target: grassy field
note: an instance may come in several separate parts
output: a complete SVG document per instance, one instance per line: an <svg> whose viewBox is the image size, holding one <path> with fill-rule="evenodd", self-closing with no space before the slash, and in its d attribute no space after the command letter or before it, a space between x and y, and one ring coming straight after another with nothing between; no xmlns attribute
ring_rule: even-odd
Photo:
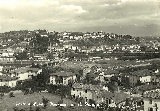
<svg viewBox="0 0 160 111"><path fill-rule="evenodd" d="M35 109L40 102L41 105L42 101L42 98L43 96L48 99L49 99L49 101L48 105L46 109L43 109L43 107L39 105L41 107L41 111L59 111L59 110L56 106L52 106L52 103L54 104L56 104L60 101L60 97L59 96L48 93L36 93L25 95L21 92L19 93L14 93L15 97L9 98L9 96L7 95L4 96L3 99L0 100L0 111L13 111L13 108L16 107L16 104L21 103L21 104L26 103L25 105L17 105L18 109L25 109L25 111L29 111L29 107L31 106L27 105L30 103L35 103L36 101L36 105L31 107L33 108L32 109L35 111ZM66 105L63 110L64 111L76 111L74 110L79 111L95 111L97 110L90 107L86 107L84 106L78 107L78 104L68 99L63 99L63 104L67 104ZM75 104L75 107L73 108L70 107L71 104ZM51 103L49 102L53 102Z"/></svg>

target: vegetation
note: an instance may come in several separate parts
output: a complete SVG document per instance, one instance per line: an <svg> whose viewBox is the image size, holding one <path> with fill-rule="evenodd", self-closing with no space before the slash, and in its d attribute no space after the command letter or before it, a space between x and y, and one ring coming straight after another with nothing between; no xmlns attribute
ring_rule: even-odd
<svg viewBox="0 0 160 111"><path fill-rule="evenodd" d="M26 60L28 58L27 51L25 51L23 52L14 54L16 58L16 60Z"/></svg>
<svg viewBox="0 0 160 111"><path fill-rule="evenodd" d="M9 95L10 99L12 97L15 97L13 92L10 92Z"/></svg>
<svg viewBox="0 0 160 111"><path fill-rule="evenodd" d="M49 93L51 93L61 96L61 98L65 98L63 97L68 98L72 95L69 94L71 94L70 89L71 91L71 87L70 86L58 85L51 85L53 84L49 85L47 89Z"/></svg>
<svg viewBox="0 0 160 111"><path fill-rule="evenodd" d="M46 97L45 99L43 95L42 102L44 106L44 110L47 106L49 101Z"/></svg>

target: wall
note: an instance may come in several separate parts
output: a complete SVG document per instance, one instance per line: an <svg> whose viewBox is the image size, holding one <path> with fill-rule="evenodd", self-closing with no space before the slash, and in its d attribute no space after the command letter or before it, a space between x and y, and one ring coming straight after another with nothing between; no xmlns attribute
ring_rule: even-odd
<svg viewBox="0 0 160 111"><path fill-rule="evenodd" d="M0 66L0 73L2 71L3 67L4 66Z"/></svg>
<svg viewBox="0 0 160 111"><path fill-rule="evenodd" d="M8 86L8 81L3 81L1 82L0 80L0 86Z"/></svg>
<svg viewBox="0 0 160 111"><path fill-rule="evenodd" d="M72 87L71 91L71 95L74 95L75 93L75 98L77 96L85 98L86 96L88 100L89 99L93 99L93 92L89 90L87 90L87 94L84 89L80 89L76 88L75 89L74 91Z"/></svg>
<svg viewBox="0 0 160 111"><path fill-rule="evenodd" d="M151 82L151 76L142 76L144 77L140 77L140 81L143 83L147 83Z"/></svg>
<svg viewBox="0 0 160 111"><path fill-rule="evenodd" d="M157 111L160 111L160 99L152 99L152 104L149 104L149 98L145 98L143 99L144 101L144 111L150 111L148 110L151 106L153 109L153 111L156 111L154 106L156 102L158 109Z"/></svg>
<svg viewBox="0 0 160 111"><path fill-rule="evenodd" d="M25 80L29 78L28 75L27 71L26 73L19 73L18 78L19 76L18 80Z"/></svg>
<svg viewBox="0 0 160 111"><path fill-rule="evenodd" d="M68 85L68 80L70 80L70 79L74 81L76 80L76 76L71 76L67 77L63 77L63 85ZM55 76L50 76L50 84L56 84L55 78L57 77Z"/></svg>
<svg viewBox="0 0 160 111"><path fill-rule="evenodd" d="M135 86L136 82L137 83L139 79L139 77L134 75L129 75L129 78L130 84L132 87Z"/></svg>
<svg viewBox="0 0 160 111"><path fill-rule="evenodd" d="M68 81L70 80L75 81L76 77L77 76L72 76L68 77L63 77L63 83L64 85L68 85Z"/></svg>
<svg viewBox="0 0 160 111"><path fill-rule="evenodd" d="M55 76L50 76L50 84L56 84L55 80Z"/></svg>
<svg viewBox="0 0 160 111"><path fill-rule="evenodd" d="M13 87L15 87L17 82L17 80L12 80L8 82L8 86Z"/></svg>

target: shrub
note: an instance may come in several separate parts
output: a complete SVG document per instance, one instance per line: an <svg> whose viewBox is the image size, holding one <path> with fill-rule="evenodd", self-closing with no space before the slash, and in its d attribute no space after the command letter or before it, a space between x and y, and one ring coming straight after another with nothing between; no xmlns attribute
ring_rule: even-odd
<svg viewBox="0 0 160 111"><path fill-rule="evenodd" d="M20 110L16 107L13 107L13 111L18 111Z"/></svg>
<svg viewBox="0 0 160 111"><path fill-rule="evenodd" d="M49 101L46 97L45 99L43 95L42 101L44 105L44 108L46 108L48 104Z"/></svg>
<svg viewBox="0 0 160 111"><path fill-rule="evenodd" d="M41 109L41 108L37 106L35 110L36 111L40 111Z"/></svg>
<svg viewBox="0 0 160 111"><path fill-rule="evenodd" d="M12 97L15 97L13 92L10 92L9 95L10 99Z"/></svg>

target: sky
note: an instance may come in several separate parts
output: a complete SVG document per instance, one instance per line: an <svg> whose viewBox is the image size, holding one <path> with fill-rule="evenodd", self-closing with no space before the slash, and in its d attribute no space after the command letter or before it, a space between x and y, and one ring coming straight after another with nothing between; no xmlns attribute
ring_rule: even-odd
<svg viewBox="0 0 160 111"><path fill-rule="evenodd" d="M57 32L66 31L78 31L87 32L87 31L91 32L96 31L94 32L102 31L111 33L122 34L129 34L133 36L140 36L153 35L160 36L160 0L0 0L0 33L17 30L30 30L45 29L51 31L59 31Z"/></svg>

